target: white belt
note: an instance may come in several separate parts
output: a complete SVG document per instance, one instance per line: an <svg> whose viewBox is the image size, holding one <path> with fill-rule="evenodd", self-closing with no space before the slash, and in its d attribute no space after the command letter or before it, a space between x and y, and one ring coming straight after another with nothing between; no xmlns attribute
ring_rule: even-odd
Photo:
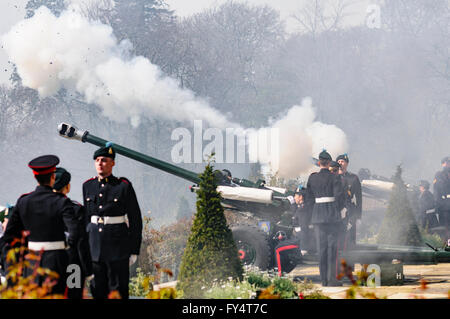
<svg viewBox="0 0 450 319"><path fill-rule="evenodd" d="M104 216L102 217L94 215L95 216L91 216L91 223L98 224L116 224L125 223L126 221L126 217L125 215L121 216Z"/></svg>
<svg viewBox="0 0 450 319"><path fill-rule="evenodd" d="M446 194L448 195L442 195L442 199L447 199L445 198L449 199L450 198L450 194Z"/></svg>
<svg viewBox="0 0 450 319"><path fill-rule="evenodd" d="M62 250L66 248L65 243L64 241L60 241L40 242L34 242L30 241L29 243L28 241L28 248L31 250L38 251L42 250L46 251L51 250Z"/></svg>
<svg viewBox="0 0 450 319"><path fill-rule="evenodd" d="M319 198L315 198L315 203L326 203L333 202L335 201L335 197L321 197Z"/></svg>
<svg viewBox="0 0 450 319"><path fill-rule="evenodd" d="M434 213L435 213L435 209L430 209L424 212L427 214Z"/></svg>

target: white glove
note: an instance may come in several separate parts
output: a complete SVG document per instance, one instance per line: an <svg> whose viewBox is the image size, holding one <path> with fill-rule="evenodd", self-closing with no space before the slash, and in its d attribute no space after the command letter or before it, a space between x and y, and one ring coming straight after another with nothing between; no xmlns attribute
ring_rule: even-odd
<svg viewBox="0 0 450 319"><path fill-rule="evenodd" d="M351 229L352 228L352 224L350 223L348 223L347 226L347 231Z"/></svg>
<svg viewBox="0 0 450 319"><path fill-rule="evenodd" d="M341 211L341 219L345 219L346 215L347 209L345 206Z"/></svg>
<svg viewBox="0 0 450 319"><path fill-rule="evenodd" d="M296 227L294 228L295 232L300 232L301 231L301 227Z"/></svg>
<svg viewBox="0 0 450 319"><path fill-rule="evenodd" d="M294 197L292 196L288 196L287 199L289 200L290 204L294 204L295 202Z"/></svg>
<svg viewBox="0 0 450 319"><path fill-rule="evenodd" d="M129 261L129 266L133 265L136 261L137 259L137 255L131 255Z"/></svg>

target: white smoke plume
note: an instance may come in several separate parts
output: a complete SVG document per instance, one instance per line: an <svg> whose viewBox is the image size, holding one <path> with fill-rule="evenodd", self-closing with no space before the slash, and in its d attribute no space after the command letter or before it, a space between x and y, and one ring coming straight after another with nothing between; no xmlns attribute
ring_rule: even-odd
<svg viewBox="0 0 450 319"><path fill-rule="evenodd" d="M88 103L96 103L102 108L104 115L116 121L122 122L130 119L133 125L138 126L140 117L144 115L190 122L201 119L218 128L233 127L238 126L228 121L225 116L210 106L206 100L196 97L192 91L180 88L178 81L164 75L158 67L142 56L129 57L130 42L126 41L118 43L110 26L96 22L89 21L75 10L66 10L58 17L54 16L47 7L40 7L32 18L21 21L2 37L2 44L11 61L16 64L23 85L37 90L41 97L51 96L63 88L81 93Z"/></svg>
<svg viewBox="0 0 450 319"><path fill-rule="evenodd" d="M69 0L73 5L58 17L54 16L47 7L38 8L33 17L19 22L1 39L4 48L10 59L16 66L24 86L37 90L42 98L56 94L62 88L82 94L88 103L94 103L100 106L105 116L119 122L130 120L133 125L138 127L141 116L156 117L192 123L196 120L203 120L217 128L241 128L238 124L228 121L224 115L210 106L206 100L195 96L194 92L180 87L178 81L164 75L158 67L142 56L130 57L131 44L128 40L118 43L110 26L97 22L90 21L81 14L75 5L80 1ZM310 98L302 100L302 105L293 106L285 115L272 123L269 127L245 130L248 135L257 135L270 137L272 132L278 133L270 149L266 153L267 139L249 139L250 159L258 161L269 166L272 172L278 172L279 176L289 178L295 177L312 169L311 157L316 157L323 148L327 149L333 157L347 151L348 146L344 132L335 126L315 121L315 114Z"/></svg>
<svg viewBox="0 0 450 319"><path fill-rule="evenodd" d="M325 149L330 153L333 158L340 154L347 152L348 148L348 143L345 133L339 128L334 125L330 125L315 121L316 115L310 98L305 98L300 105L296 105L290 108L286 114L272 123L270 127L265 127L258 130L253 130L253 136L259 136L257 148L250 138L250 150L249 155L252 160L256 159L263 164L265 164L265 170L274 173L278 173L278 176L285 178L292 178L309 173L314 169L314 164L312 164L312 157L317 157L320 152ZM261 141L267 136L266 143L271 145L267 147L267 152L261 149ZM277 136L273 142L269 141L275 136Z"/></svg>

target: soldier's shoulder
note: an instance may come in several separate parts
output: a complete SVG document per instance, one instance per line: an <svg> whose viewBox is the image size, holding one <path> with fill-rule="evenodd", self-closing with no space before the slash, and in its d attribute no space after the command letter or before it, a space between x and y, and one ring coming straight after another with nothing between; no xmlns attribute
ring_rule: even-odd
<svg viewBox="0 0 450 319"><path fill-rule="evenodd" d="M433 185L434 184L437 182L441 181L443 178L443 171L438 171L437 173L436 171L435 177L433 181Z"/></svg>
<svg viewBox="0 0 450 319"><path fill-rule="evenodd" d="M76 206L82 207L82 204L77 201L73 200L72 199L72 203Z"/></svg>
<svg viewBox="0 0 450 319"><path fill-rule="evenodd" d="M25 193L18 197L20 198L17 200L22 200L26 198L30 195L34 193L34 191L26 193Z"/></svg>
<svg viewBox="0 0 450 319"><path fill-rule="evenodd" d="M22 198L30 195L34 193L34 191L33 191L26 193L22 194L19 198Z"/></svg>
<svg viewBox="0 0 450 319"><path fill-rule="evenodd" d="M119 177L119 179L118 177L119 181L128 185L131 185L131 182L125 177Z"/></svg>
<svg viewBox="0 0 450 319"><path fill-rule="evenodd" d="M349 171L349 175L352 179L360 181L359 180L359 178L357 174L350 172Z"/></svg>
<svg viewBox="0 0 450 319"><path fill-rule="evenodd" d="M314 172L310 174L308 178L308 182L310 182L314 180L318 175L318 172Z"/></svg>
<svg viewBox="0 0 450 319"><path fill-rule="evenodd" d="M84 185L85 184L89 184L97 179L95 178L97 177L93 177L88 179L82 184Z"/></svg>

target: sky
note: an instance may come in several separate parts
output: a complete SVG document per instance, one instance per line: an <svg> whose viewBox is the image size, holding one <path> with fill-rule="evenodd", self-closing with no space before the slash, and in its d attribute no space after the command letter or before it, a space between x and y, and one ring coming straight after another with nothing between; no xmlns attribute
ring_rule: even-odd
<svg viewBox="0 0 450 319"><path fill-rule="evenodd" d="M25 12L25 7L28 0L0 0L0 35L6 34L14 24L23 19ZM301 9L301 4L304 1L294 0L246 0L247 3L255 5L268 5L279 11L281 18L285 21L288 30L295 30L296 25L291 16L296 12ZM186 17L193 14L198 13L204 10L222 4L228 0L165 0L172 10L175 10L175 14L181 17ZM376 2L376 0L354 0L354 3L349 11L345 22L347 26L356 25L364 23L367 8L370 3ZM8 84L9 78L12 68L3 49L0 48L0 84ZM91 1L89 0L69 0L72 1Z"/></svg>

